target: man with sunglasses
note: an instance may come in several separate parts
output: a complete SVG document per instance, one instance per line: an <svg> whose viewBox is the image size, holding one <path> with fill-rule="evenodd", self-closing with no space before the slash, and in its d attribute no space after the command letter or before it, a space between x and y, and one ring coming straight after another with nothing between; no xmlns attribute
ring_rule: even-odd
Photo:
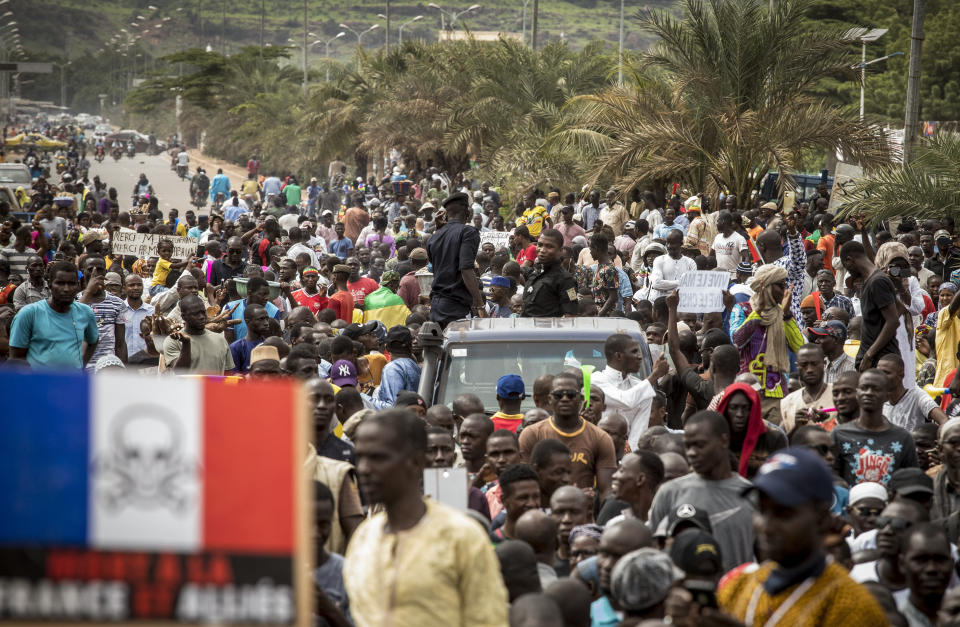
<svg viewBox="0 0 960 627"><path fill-rule="evenodd" d="M849 503L846 509L847 517L853 528L848 538L852 553L856 554L859 550L873 549L876 545L876 520L888 503L889 496L885 487L879 483L869 482L864 482L850 489L849 494Z"/></svg>
<svg viewBox="0 0 960 627"><path fill-rule="evenodd" d="M609 492L613 473L617 466L617 460L612 439L606 432L581 417L580 413L583 401L580 383L576 376L565 372L554 377L551 389L553 416L523 429L520 438L521 457L529 461L534 447L539 441L546 439L558 439L571 450L572 474L572 483L586 491L592 491L595 485L602 500Z"/></svg>
<svg viewBox="0 0 960 627"><path fill-rule="evenodd" d="M832 441L829 433L817 423L813 425L803 425L795 428L790 438L790 445L796 447L804 447L816 453L832 470L835 459ZM848 503L849 490L835 474L833 487L834 495L830 510L831 514L842 515Z"/></svg>
<svg viewBox="0 0 960 627"><path fill-rule="evenodd" d="M910 596L905 574L901 568L900 556L904 539L908 530L915 525L929 521L929 513L924 507L915 501L901 500L890 503L875 520L877 533L876 544L880 556L874 561L865 562L855 565L850 572L850 577L859 583L874 581L880 583L889 589L898 602Z"/></svg>

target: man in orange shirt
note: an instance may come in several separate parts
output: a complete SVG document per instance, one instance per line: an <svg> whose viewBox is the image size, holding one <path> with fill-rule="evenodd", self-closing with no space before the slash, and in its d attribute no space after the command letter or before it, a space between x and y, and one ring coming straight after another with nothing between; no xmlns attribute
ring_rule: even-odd
<svg viewBox="0 0 960 627"><path fill-rule="evenodd" d="M348 278L352 271L349 265L341 264L336 264L333 270L335 293L329 297L329 306L336 314L339 319L343 320L349 324L353 322L354 299L347 285Z"/></svg>
<svg viewBox="0 0 960 627"><path fill-rule="evenodd" d="M820 229L821 236L817 244L817 249L824 252L824 268L833 272L832 261L834 253L835 236L832 232L832 222L833 216L828 213L821 214Z"/></svg>
<svg viewBox="0 0 960 627"><path fill-rule="evenodd" d="M369 223L371 218L368 212L363 206L363 194L357 194L353 199L353 206L347 209L344 215L343 221L345 229L345 236L357 244L357 239L360 233Z"/></svg>

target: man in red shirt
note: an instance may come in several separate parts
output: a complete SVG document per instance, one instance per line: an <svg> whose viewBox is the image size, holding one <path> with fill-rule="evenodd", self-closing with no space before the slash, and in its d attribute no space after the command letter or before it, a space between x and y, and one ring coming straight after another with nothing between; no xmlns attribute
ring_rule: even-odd
<svg viewBox="0 0 960 627"><path fill-rule="evenodd" d="M522 267L533 267L536 260L536 245L532 241L528 228L522 224L514 230L513 237L513 241L518 251L516 255L516 262Z"/></svg>
<svg viewBox="0 0 960 627"><path fill-rule="evenodd" d="M292 294L293 298L301 305L308 307L315 316L320 311L328 307L328 299L323 291L317 289L317 285L319 280L319 273L316 268L307 266L301 273L301 280L303 287Z"/></svg>
<svg viewBox="0 0 960 627"><path fill-rule="evenodd" d="M336 314L338 319L343 320L349 324L353 322L354 299L348 287L348 278L351 272L350 266L342 264L336 264L333 269L334 282L335 286L335 293L329 297L329 308L333 310Z"/></svg>
<svg viewBox="0 0 960 627"><path fill-rule="evenodd" d="M515 433L523 418L521 410L521 402L526 398L524 382L520 376L515 374L508 374L500 377L497 383L496 394L499 410L491 417L495 430L505 429Z"/></svg>
<svg viewBox="0 0 960 627"><path fill-rule="evenodd" d="M364 277L360 276L361 264L357 257L353 256L346 259L346 265L350 267L351 273L348 280L348 288L352 294L355 306L362 309L364 305L365 296L375 291L380 287L377 281L368 277Z"/></svg>

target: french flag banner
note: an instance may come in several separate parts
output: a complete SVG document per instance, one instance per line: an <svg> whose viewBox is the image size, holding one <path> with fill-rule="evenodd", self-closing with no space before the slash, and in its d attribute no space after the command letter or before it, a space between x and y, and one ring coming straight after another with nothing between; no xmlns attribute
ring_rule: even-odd
<svg viewBox="0 0 960 627"><path fill-rule="evenodd" d="M49 374L0 370L0 392L5 400L0 420L0 621L113 622L162 621L231 624L307 624L310 601L300 588L310 552L307 481L300 468L306 452L306 410L299 383L288 381L242 381L197 377L150 378L124 374Z"/></svg>

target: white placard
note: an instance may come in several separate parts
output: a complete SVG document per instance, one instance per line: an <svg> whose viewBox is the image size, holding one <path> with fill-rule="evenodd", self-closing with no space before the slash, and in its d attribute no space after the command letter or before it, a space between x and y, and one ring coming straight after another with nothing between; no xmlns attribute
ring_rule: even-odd
<svg viewBox="0 0 960 627"><path fill-rule="evenodd" d="M191 259L196 256L198 243L190 237L150 234L138 233L122 231L114 231L111 235L113 254L125 256L134 256L138 258L146 258L157 255L157 245L162 238L173 242L174 249L172 259L177 260Z"/></svg>
<svg viewBox="0 0 960 627"><path fill-rule="evenodd" d="M727 288L730 281L730 276L728 272L705 271L695 271L684 273L680 278L678 311L689 313L707 313L723 311L722 291Z"/></svg>
<svg viewBox="0 0 960 627"><path fill-rule="evenodd" d="M424 470L424 495L461 511L466 511L468 503L468 490L469 484L466 468L430 468Z"/></svg>
<svg viewBox="0 0 960 627"><path fill-rule="evenodd" d="M501 248L509 248L509 240L511 233L504 231L489 231L480 233L480 241L481 247L485 242L490 242L495 246L495 250L499 250Z"/></svg>

